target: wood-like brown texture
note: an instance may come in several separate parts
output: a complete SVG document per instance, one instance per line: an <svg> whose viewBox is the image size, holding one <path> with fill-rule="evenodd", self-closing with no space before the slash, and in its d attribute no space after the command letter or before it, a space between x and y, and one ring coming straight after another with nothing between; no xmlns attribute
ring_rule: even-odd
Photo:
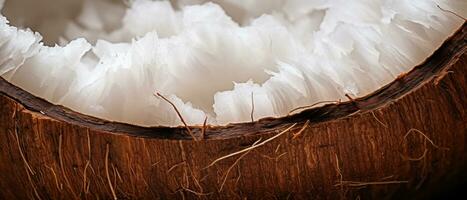
<svg viewBox="0 0 467 200"><path fill-rule="evenodd" d="M236 133L237 137L213 138L197 142L185 139L135 136L127 133L88 127L53 118L27 109L20 103L4 93L0 93L0 199L105 199L204 198L208 199L261 198L314 198L318 199L355 198L377 198L416 197L441 185L449 185L456 175L465 174L466 142L466 98L467 84L466 80L467 56L463 45L461 54L451 58L443 58L449 61L432 76L425 79L413 89L390 102L340 118L318 122L306 123L306 119L291 120L280 125L274 125L274 131L259 129L248 134ZM273 140L244 153L227 158L209 166L215 159L261 143L290 127L298 122L291 130ZM465 44L465 35L459 40Z"/></svg>

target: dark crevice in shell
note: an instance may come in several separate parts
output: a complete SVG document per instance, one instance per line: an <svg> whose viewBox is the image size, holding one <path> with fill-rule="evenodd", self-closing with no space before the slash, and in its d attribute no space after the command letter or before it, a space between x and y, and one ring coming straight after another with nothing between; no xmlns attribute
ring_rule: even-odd
<svg viewBox="0 0 467 200"><path fill-rule="evenodd" d="M460 29L451 37L423 63L415 68L405 75L399 77L389 84L369 95L349 102L345 102L338 104L329 104L321 107L309 109L297 114L280 118L267 118L251 123L241 123L224 126L209 127L206 131L205 139L225 139L249 135L269 133L278 129L289 126L294 123L303 123L308 120L311 124L328 121L348 116L358 112L362 112L374 109L396 100L409 93L425 82L433 78L442 71L456 62L463 54L467 52L467 23L464 23ZM97 130L134 136L163 139L192 139L186 132L185 127L169 128L171 127L145 127L109 121L81 114L62 106L52 104L44 99L35 96L22 89L15 86L0 77L0 93L9 97L20 103L26 108L31 111L44 113L48 117L75 125L81 126ZM197 136L201 133L202 127L197 127L192 130Z"/></svg>

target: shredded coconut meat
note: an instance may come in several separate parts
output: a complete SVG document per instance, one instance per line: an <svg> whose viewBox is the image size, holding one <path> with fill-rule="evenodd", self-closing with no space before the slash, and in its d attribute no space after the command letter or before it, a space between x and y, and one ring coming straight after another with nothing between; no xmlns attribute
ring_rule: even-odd
<svg viewBox="0 0 467 200"><path fill-rule="evenodd" d="M0 21L0 75L12 83L38 96L86 114L110 120L146 126L181 126L181 121L169 103L152 95L156 92L164 95L176 106L187 123L191 125L202 125L207 115L209 124L221 125L237 122L246 122L266 117L282 117L295 108L320 102L346 99L345 95L357 97L369 94L422 62L465 22L453 12L464 17L467 13L467 1L461 0L260 0L227 0L207 1L197 0L162 1L136 0L123 4L116 1L94 0L73 1L46 0L61 6L64 10L42 9L32 6L42 1L26 0L10 0L5 2ZM36 8L27 13L20 11L28 6ZM49 17L39 15L49 11ZM30 27L37 32L18 27Z"/></svg>

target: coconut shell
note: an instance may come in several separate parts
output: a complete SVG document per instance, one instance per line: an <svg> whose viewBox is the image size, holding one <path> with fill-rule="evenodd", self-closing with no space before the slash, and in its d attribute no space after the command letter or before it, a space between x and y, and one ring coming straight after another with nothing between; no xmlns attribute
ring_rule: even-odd
<svg viewBox="0 0 467 200"><path fill-rule="evenodd" d="M467 25L465 24L422 64L370 95L360 98L310 109L286 117L263 119L253 123L234 124L222 127L188 127L197 138L192 138L185 127L172 128L160 127L148 128L113 122L86 116L36 97L0 78L0 199L165 199L174 198L203 199L286 198L305 199L370 198L381 199L404 198L424 198L455 185L465 174L466 160L467 52Z"/></svg>

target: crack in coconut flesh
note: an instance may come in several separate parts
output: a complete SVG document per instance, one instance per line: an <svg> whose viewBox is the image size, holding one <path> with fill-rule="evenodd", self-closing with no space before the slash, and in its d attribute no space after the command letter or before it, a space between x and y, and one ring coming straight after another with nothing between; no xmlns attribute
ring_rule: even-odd
<svg viewBox="0 0 467 200"><path fill-rule="evenodd" d="M323 101L335 101L346 99L346 95L360 97L371 93L422 62L465 22L460 16L467 15L467 0L271 0L267 1L237 0L198 1L194 0L164 1L136 0L132 1L62 0L1 0L2 14L0 21L0 75L10 82L35 95L85 114L110 120L145 126L178 126L182 123L170 103L153 95L157 91L176 106L188 125L202 125L207 115L209 124L218 125L255 120L266 117L282 117L295 108Z"/></svg>

